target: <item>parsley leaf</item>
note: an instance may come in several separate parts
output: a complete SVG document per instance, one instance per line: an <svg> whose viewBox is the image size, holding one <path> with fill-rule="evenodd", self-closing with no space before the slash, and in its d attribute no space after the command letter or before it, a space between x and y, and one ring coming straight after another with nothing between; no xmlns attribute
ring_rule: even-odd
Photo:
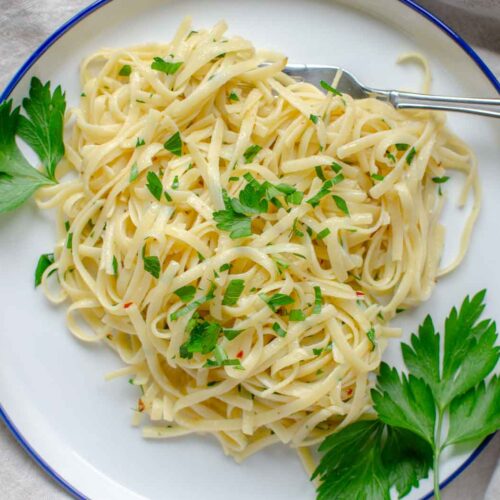
<svg viewBox="0 0 500 500"><path fill-rule="evenodd" d="M170 315L170 320L175 321L181 317L186 315L192 311L193 311L203 304L213 299L214 295L213 293L215 289L215 285L212 283L211 287L206 295L201 297L198 299L191 302L185 306L179 309Z"/></svg>
<svg viewBox="0 0 500 500"><path fill-rule="evenodd" d="M131 65L128 64L124 64L119 71L118 75L127 77L131 75L132 69Z"/></svg>
<svg viewBox="0 0 500 500"><path fill-rule="evenodd" d="M331 232L332 231L328 228L326 228L317 233L316 239L321 240L327 237Z"/></svg>
<svg viewBox="0 0 500 500"><path fill-rule="evenodd" d="M445 176L441 177L432 177L432 181L435 183L440 184L447 182L450 178L449 176Z"/></svg>
<svg viewBox="0 0 500 500"><path fill-rule="evenodd" d="M186 285L174 291L174 294L178 296L181 300L181 301L186 303L191 301L194 297L196 292L196 288L194 286L190 285Z"/></svg>
<svg viewBox="0 0 500 500"><path fill-rule="evenodd" d="M134 163L131 168L130 172L129 181L130 183L134 182L137 178L139 174L138 170L138 166L137 163Z"/></svg>
<svg viewBox="0 0 500 500"><path fill-rule="evenodd" d="M191 359L194 353L207 354L211 352L215 349L221 329L221 327L218 323L205 321L201 323L196 324L189 334L189 338L180 348L180 354L181 358Z"/></svg>
<svg viewBox="0 0 500 500"><path fill-rule="evenodd" d="M15 134L20 119L19 108L14 109L11 113L12 101L5 101L0 106L0 212L4 212L12 210L24 203L39 187L51 184L55 182L50 179L31 166L20 151L15 141Z"/></svg>
<svg viewBox="0 0 500 500"><path fill-rule="evenodd" d="M371 174L371 178L378 181L383 181L385 177L386 176L384 176L380 174Z"/></svg>
<svg viewBox="0 0 500 500"><path fill-rule="evenodd" d="M243 330L229 329L223 329L223 335L230 341L234 339L238 336L243 332Z"/></svg>
<svg viewBox="0 0 500 500"><path fill-rule="evenodd" d="M323 302L323 301L321 289L319 286L314 286L314 290L315 298L314 305L312 313L315 314L320 314Z"/></svg>
<svg viewBox="0 0 500 500"><path fill-rule="evenodd" d="M431 390L423 380L412 375L398 374L395 368L391 368L385 363L381 363L376 389L372 390L372 397L375 409L383 422L396 427L404 428L419 435L430 444L434 445L434 434L436 415L433 396Z"/></svg>
<svg viewBox="0 0 500 500"><path fill-rule="evenodd" d="M326 184L325 182L318 192L314 196L307 200L306 199L306 203L308 203L313 207L317 207L319 204L321 199L330 194L330 189L324 185Z"/></svg>
<svg viewBox="0 0 500 500"><path fill-rule="evenodd" d="M234 279L229 282L228 287L227 287L222 301L222 305L234 306L237 302L244 289L245 281L241 279Z"/></svg>
<svg viewBox="0 0 500 500"><path fill-rule="evenodd" d="M177 175L174 178L174 179L171 186L173 188L171 189L177 190L179 187L179 179Z"/></svg>
<svg viewBox="0 0 500 500"><path fill-rule="evenodd" d="M285 337L287 333L279 324L280 323L275 322L274 324L273 322L272 329L275 331L277 335L281 337Z"/></svg>
<svg viewBox="0 0 500 500"><path fill-rule="evenodd" d="M366 333L368 339L371 344L372 348L371 350L373 351L376 347L377 344L376 341L375 331L374 328L370 328Z"/></svg>
<svg viewBox="0 0 500 500"><path fill-rule="evenodd" d="M177 156L182 156L182 142L181 138L180 133L181 132L177 131L164 143L164 148L171 152L173 154Z"/></svg>
<svg viewBox="0 0 500 500"><path fill-rule="evenodd" d="M113 274L116 276L118 276L118 262L116 258L116 256L113 256L112 262Z"/></svg>
<svg viewBox="0 0 500 500"><path fill-rule="evenodd" d="M277 293L269 297L266 294L262 293L258 295L271 309L275 313L281 306L290 305L296 301L290 296L282 293Z"/></svg>
<svg viewBox="0 0 500 500"><path fill-rule="evenodd" d="M500 377L494 376L487 386L484 381L480 383L476 389L472 389L463 395L458 397L453 400L450 406L450 413L449 428L446 445L456 444L469 441L482 439L493 433L500 428Z"/></svg>
<svg viewBox="0 0 500 500"><path fill-rule="evenodd" d="M252 145L246 149L243 155L245 162L243 163L247 164L251 163L259 152L262 150L262 147L258 145Z"/></svg>
<svg viewBox="0 0 500 500"><path fill-rule="evenodd" d="M239 213L234 212L232 209L217 211L213 213L213 217L216 222L216 227L226 231L230 231L230 238L234 239L251 236L252 235L251 222L251 218Z"/></svg>
<svg viewBox="0 0 500 500"><path fill-rule="evenodd" d="M321 479L317 500L341 500L353 498L388 499L390 487L395 484L400 496L406 495L412 487L418 484L418 480L427 476L432 462L432 451L429 445L416 436L404 430L388 427L378 420L367 420L354 423L327 437L318 449L323 454L320 463L313 476Z"/></svg>
<svg viewBox="0 0 500 500"><path fill-rule="evenodd" d="M406 162L409 166L412 163L413 159L416 154L417 151L416 150L413 146L407 155L406 158Z"/></svg>
<svg viewBox="0 0 500 500"><path fill-rule="evenodd" d="M316 174L318 178L320 178L321 181L325 182L326 180L321 166L316 166L315 169Z"/></svg>
<svg viewBox="0 0 500 500"><path fill-rule="evenodd" d="M232 197L231 201L232 209L237 213L245 215L254 215L267 212L268 208L268 201L265 199L261 199L265 192L265 188L256 181L248 183L240 192L238 199Z"/></svg>
<svg viewBox="0 0 500 500"><path fill-rule="evenodd" d="M48 267L54 263L54 253L49 253L47 254L42 254L39 258L35 272L35 287L37 287L41 284L43 275L45 271Z"/></svg>
<svg viewBox="0 0 500 500"><path fill-rule="evenodd" d="M341 96L343 94L340 92L325 81L321 79L320 83L321 87L327 91L332 93L335 95Z"/></svg>
<svg viewBox="0 0 500 500"><path fill-rule="evenodd" d="M287 197L285 198L288 204L299 205L302 201L304 197L304 193L299 191L296 191L292 193L285 196Z"/></svg>
<svg viewBox="0 0 500 500"><path fill-rule="evenodd" d="M154 278L158 279L160 277L161 265L158 257L156 256L143 256L144 268L145 271L151 274Z"/></svg>
<svg viewBox="0 0 500 500"><path fill-rule="evenodd" d="M183 63L181 62L170 62L166 61L160 57L154 57L153 63L151 64L151 68L158 71L162 72L168 75L172 75L176 73Z"/></svg>
<svg viewBox="0 0 500 500"><path fill-rule="evenodd" d="M29 96L22 101L28 118L20 115L18 125L17 134L33 148L43 164L50 179L55 181L55 171L58 163L64 155L65 150L63 138L64 115L66 107L65 95L59 85L51 95L49 81L44 85L34 76L31 81Z"/></svg>
<svg viewBox="0 0 500 500"><path fill-rule="evenodd" d="M317 115L311 114L310 113L309 119L315 124L317 124L319 119Z"/></svg>
<svg viewBox="0 0 500 500"><path fill-rule="evenodd" d="M136 143L135 147L137 148L145 145L145 140L142 138L137 137L136 142Z"/></svg>
<svg viewBox="0 0 500 500"><path fill-rule="evenodd" d="M238 101L240 100L237 94L233 91L229 94L229 97L228 95L229 100L234 101Z"/></svg>
<svg viewBox="0 0 500 500"><path fill-rule="evenodd" d="M342 169L342 166L339 164L335 162L333 162L331 166L332 170L336 173L338 174Z"/></svg>
<svg viewBox="0 0 500 500"><path fill-rule="evenodd" d="M385 156L394 163L396 162L396 158L391 152L387 151L386 150Z"/></svg>
<svg viewBox="0 0 500 500"><path fill-rule="evenodd" d="M410 148L410 145L405 143L396 143L395 146L398 152L399 151L405 151Z"/></svg>
<svg viewBox="0 0 500 500"><path fill-rule="evenodd" d="M332 195L334 202L335 200L336 205L339 209L340 210L348 216L350 215L349 210L347 206L347 204L343 198L337 195Z"/></svg>
<svg viewBox="0 0 500 500"><path fill-rule="evenodd" d="M227 270L230 270L232 266L232 264L228 263L224 263L226 264L221 265L219 269L220 272L223 272Z"/></svg>
<svg viewBox="0 0 500 500"><path fill-rule="evenodd" d="M163 186L160 179L156 173L150 171L146 176L147 182L146 186L153 196L160 202L162 194L163 190Z"/></svg>
<svg viewBox="0 0 500 500"><path fill-rule="evenodd" d="M306 320L306 317L303 311L299 309L292 309L291 311L290 309L289 320L294 322Z"/></svg>

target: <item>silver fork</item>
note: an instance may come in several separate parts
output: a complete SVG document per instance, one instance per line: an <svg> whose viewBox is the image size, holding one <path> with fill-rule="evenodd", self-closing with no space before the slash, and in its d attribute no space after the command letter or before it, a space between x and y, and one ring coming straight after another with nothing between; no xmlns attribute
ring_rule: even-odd
<svg viewBox="0 0 500 500"><path fill-rule="evenodd" d="M500 98L469 98L429 95L391 90L382 90L372 88L360 83L358 79L346 70L333 66L294 64L289 64L284 69L285 73L297 79L308 82L319 87L322 80L330 84L338 71L342 71L341 77L336 86L337 90L348 94L357 99L361 98L372 97L391 103L396 109L430 109L462 112L500 118Z"/></svg>

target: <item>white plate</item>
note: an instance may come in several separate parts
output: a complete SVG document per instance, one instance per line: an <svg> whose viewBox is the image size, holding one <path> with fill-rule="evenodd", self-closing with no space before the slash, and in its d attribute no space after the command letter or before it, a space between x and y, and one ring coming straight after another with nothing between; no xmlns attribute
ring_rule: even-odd
<svg viewBox="0 0 500 500"><path fill-rule="evenodd" d="M314 498L314 491L294 451L279 445L252 457L241 466L224 456L215 440L193 436L170 441L145 441L130 424L131 410L138 393L124 380L104 382L104 373L121 365L115 355L104 347L79 344L65 329L64 306L54 309L33 286L33 271L39 255L53 248L54 234L51 214L38 212L32 202L23 208L0 219L0 344L0 399L7 424L47 471L75 494L95 499L170 498L308 499ZM272 48L288 54L291 62L327 63L347 67L363 81L379 88L418 88L422 72L412 65L396 66L395 61L402 52L416 50L428 56L434 76L433 92L459 95L496 96L494 77L446 32L407 2L393 0L336 2L327 0L141 0L105 0L96 4L54 36L25 66L7 90L17 102L26 94L31 75L63 85L70 105L77 103L79 94L78 67L82 57L103 46L124 46L148 41L169 40L183 16L191 13L197 26L208 26L225 17L232 31L250 39L258 46ZM407 336L428 311L441 320L452 305L461 301L466 294L488 287L488 312L498 311L500 303L500 269L497 262L500 237L497 231L500 209L498 161L499 123L492 119L455 115L449 117L450 126L468 142L478 154L485 201L468 256L459 271L439 283L431 300L402 320ZM473 456L472 447L455 451L443 461L442 479L450 477ZM451 208L446 214L450 226L447 254L456 247L459 216ZM395 341L385 359L397 364L399 348ZM428 480L410 498L422 497L432 489ZM450 188L450 206L457 191Z"/></svg>

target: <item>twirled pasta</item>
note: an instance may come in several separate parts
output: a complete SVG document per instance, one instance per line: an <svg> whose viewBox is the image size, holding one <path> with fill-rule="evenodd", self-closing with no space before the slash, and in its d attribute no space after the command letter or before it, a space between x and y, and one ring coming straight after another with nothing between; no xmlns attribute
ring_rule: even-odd
<svg viewBox="0 0 500 500"><path fill-rule="evenodd" d="M191 31L190 19L184 20L171 43L120 49L104 49L84 60L81 71L83 90L80 106L68 112L67 123L73 127L66 140L66 156L59 171L76 173L57 185L42 189L37 201L42 208L57 208L59 237L55 251L55 262L44 274L43 288L54 303L69 299L68 326L74 335L85 342L106 342L128 366L113 375L128 375L143 390L136 415L147 413L151 422L143 428L146 437L172 437L194 432L210 432L218 438L226 452L239 460L273 443L282 442L298 448L316 443L335 428L350 423L370 408L370 373L378 367L387 339L400 333L386 324L399 308L413 306L428 298L435 283L445 234L438 218L444 201L434 180L453 167L467 176L463 200L472 186L479 195L474 154L445 128L442 113L402 112L374 99L353 100L349 95L326 94L308 83L297 82L282 73L288 59L269 51L256 51L246 39L225 37L226 25L222 21L209 30ZM297 203L275 201L252 219L252 236L235 239L217 226L212 213L225 209L223 189L233 198L249 181L249 172L257 182L292 186L305 197ZM188 337L189 314L174 320L171 315L185 305L174 291L185 286L196 287L195 299L210 296L196 309L200 322L209 320L242 332L231 340L220 334L219 347L229 359L240 360L241 366L205 366L212 353L182 357L180 350ZM291 322L287 307L273 311L261 297L279 293L291 296L306 318ZM235 306L221 304L229 281L244 280L244 291ZM461 261L480 202L477 195L458 257L445 271L449 271ZM146 184L149 171L159 175L165 195L155 200ZM178 131L183 143L182 156L173 155L163 144ZM154 57L181 64L169 74L150 67ZM157 256L160 266L158 280L144 265L148 257ZM56 269L60 289L54 292L47 277ZM328 192L316 204L307 202L323 189ZM246 154L253 144L262 147L255 156Z"/></svg>

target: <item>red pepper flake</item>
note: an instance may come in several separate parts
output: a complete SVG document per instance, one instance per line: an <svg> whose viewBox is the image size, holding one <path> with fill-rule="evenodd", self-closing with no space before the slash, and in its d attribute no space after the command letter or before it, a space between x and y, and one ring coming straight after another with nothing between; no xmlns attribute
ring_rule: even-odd
<svg viewBox="0 0 500 500"><path fill-rule="evenodd" d="M353 391L353 389L349 388L346 390L347 395L350 396L352 395Z"/></svg>
<svg viewBox="0 0 500 500"><path fill-rule="evenodd" d="M126 309L130 307L133 303L134 302L128 302L124 304L124 308Z"/></svg>
<svg viewBox="0 0 500 500"><path fill-rule="evenodd" d="M143 412L145 408L145 405L143 401L141 400L143 399L139 399L138 402L138 410L139 412Z"/></svg>
<svg viewBox="0 0 500 500"><path fill-rule="evenodd" d="M242 350L240 351L236 354L236 356L237 358L242 359L244 354L244 351Z"/></svg>
<svg viewBox="0 0 500 500"><path fill-rule="evenodd" d="M356 296L360 297L364 297L365 295L364 293L360 291L356 291Z"/></svg>

